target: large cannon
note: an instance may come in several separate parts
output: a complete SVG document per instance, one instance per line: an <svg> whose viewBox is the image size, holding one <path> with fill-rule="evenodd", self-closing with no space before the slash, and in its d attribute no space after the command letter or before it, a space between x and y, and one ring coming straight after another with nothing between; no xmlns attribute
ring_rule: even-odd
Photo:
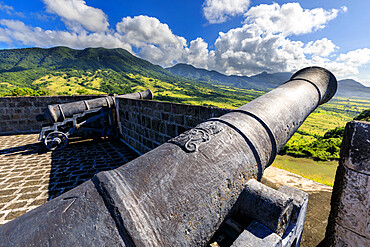
<svg viewBox="0 0 370 247"><path fill-rule="evenodd" d="M37 121L48 123L43 124L38 140L43 141L46 147L50 150L55 150L64 148L67 145L69 136L74 135L86 135L94 133L98 133L98 136L113 138L118 135L117 124L114 117L115 103L115 98L148 99L153 99L153 93L149 89L145 91L130 94L102 97L93 99L61 104L48 105L44 113L44 114L36 116Z"/></svg>
<svg viewBox="0 0 370 247"><path fill-rule="evenodd" d="M99 173L87 182L51 201L0 227L1 244L27 246L33 244L37 246L53 245L68 246L204 246L210 239L233 208L238 198L250 179L261 179L264 169L272 163L276 155L312 111L320 104L327 102L336 93L337 83L335 77L327 70L317 67L310 67L297 72L283 85L239 108L218 118L210 119L117 169Z"/></svg>

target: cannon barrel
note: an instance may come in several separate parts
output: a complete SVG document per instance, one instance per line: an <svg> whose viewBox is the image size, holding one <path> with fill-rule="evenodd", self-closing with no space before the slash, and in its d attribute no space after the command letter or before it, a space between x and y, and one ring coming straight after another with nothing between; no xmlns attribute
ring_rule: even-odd
<svg viewBox="0 0 370 247"><path fill-rule="evenodd" d="M89 100L85 100L73 102L62 104L48 105L44 113L44 114L36 116L37 121L47 121L51 123L62 122L64 119L69 118L76 114L82 113L87 110L103 107L111 108L115 107L115 97L121 98L138 99L153 99L153 93L149 89L145 91L129 94L113 96L102 97Z"/></svg>
<svg viewBox="0 0 370 247"><path fill-rule="evenodd" d="M29 242L37 238L36 243L55 243L89 245L97 245L104 240L107 245L114 244L124 246L204 246L210 239L232 209L240 194L250 179L261 179L264 169L272 163L277 153L294 133L312 111L319 105L329 100L336 93L337 83L335 77L327 70L317 67L310 67L299 71L293 75L291 79L283 85L239 108L218 118L214 118L202 123L121 167L114 170L98 173L93 179L32 211L0 227L0 234L5 241ZM106 215L110 215L115 222L111 224Z"/></svg>

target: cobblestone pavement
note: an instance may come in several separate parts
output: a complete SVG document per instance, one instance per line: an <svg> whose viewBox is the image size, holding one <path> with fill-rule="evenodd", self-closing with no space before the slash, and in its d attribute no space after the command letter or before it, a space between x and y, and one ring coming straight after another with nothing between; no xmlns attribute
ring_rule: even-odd
<svg viewBox="0 0 370 247"><path fill-rule="evenodd" d="M95 174L101 171L114 169L137 157L138 156L118 140L113 142L76 139L70 142L65 149L57 151L48 151L43 145L37 141L38 135L36 134L25 135L0 136L0 224L3 224L35 208L84 182L89 179Z"/></svg>

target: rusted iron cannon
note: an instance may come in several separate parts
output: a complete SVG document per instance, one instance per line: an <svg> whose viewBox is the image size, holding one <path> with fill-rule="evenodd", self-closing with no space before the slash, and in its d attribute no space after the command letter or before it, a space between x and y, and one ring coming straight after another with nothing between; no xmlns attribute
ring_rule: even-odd
<svg viewBox="0 0 370 247"><path fill-rule="evenodd" d="M149 89L145 91L129 94L104 97L62 104L48 105L44 113L44 114L36 116L36 120L48 122L42 126L38 141L43 141L46 147L50 150L55 150L64 148L68 143L69 136L76 135L85 135L100 136L104 138L113 138L118 135L117 126L114 116L115 104L115 98L146 99L153 99L153 93Z"/></svg>
<svg viewBox="0 0 370 247"><path fill-rule="evenodd" d="M93 245L122 246L205 246L233 208L238 198L250 179L261 179L264 169L272 163L277 153L285 144L312 111L320 104L327 102L336 93L337 83L335 77L327 70L317 67L310 67L299 71L293 75L291 79L283 85L239 108L218 118L211 119L180 135L121 167L114 170L99 173L92 179L59 197L0 227L0 243L18 245L70 245L89 246Z"/></svg>

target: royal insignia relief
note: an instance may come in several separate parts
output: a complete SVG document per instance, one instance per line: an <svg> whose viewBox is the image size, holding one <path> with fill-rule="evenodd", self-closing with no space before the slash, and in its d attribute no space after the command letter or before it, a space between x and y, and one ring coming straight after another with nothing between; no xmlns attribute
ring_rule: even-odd
<svg viewBox="0 0 370 247"><path fill-rule="evenodd" d="M212 135L214 135L222 131L223 129L219 122L215 121L208 121L210 122L205 122L198 125L194 128L168 141L171 143L177 144L178 145L188 152L193 152L198 151L198 147L202 144L207 142L211 140Z"/></svg>

